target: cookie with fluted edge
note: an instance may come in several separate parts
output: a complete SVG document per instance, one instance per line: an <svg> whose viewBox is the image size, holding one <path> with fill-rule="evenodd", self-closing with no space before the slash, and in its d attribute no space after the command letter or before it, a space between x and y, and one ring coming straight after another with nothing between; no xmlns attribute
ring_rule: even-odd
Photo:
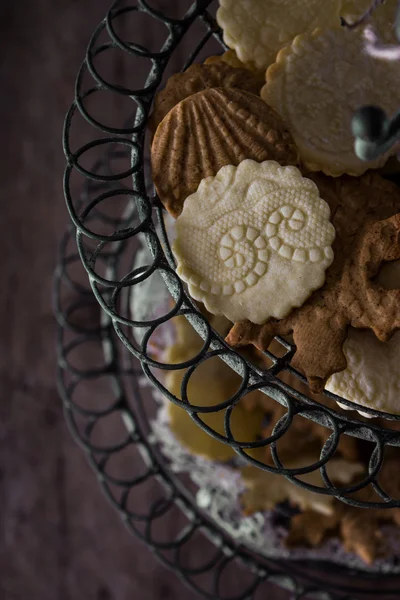
<svg viewBox="0 0 400 600"><path fill-rule="evenodd" d="M224 165L237 165L247 158L259 162L274 160L283 165L296 165L298 160L298 152L291 135L278 113L257 96L248 92L234 88L214 88L196 93L182 101L169 112L157 129L153 142L151 156L153 179L161 201L167 210L175 217L179 215L187 197L196 191L201 181L208 177L216 175Z"/></svg>
<svg viewBox="0 0 400 600"><path fill-rule="evenodd" d="M388 153L373 161L362 161L355 153L351 123L355 111L363 105L378 105L390 115L397 110L400 100L398 82L400 78L400 63L396 61L385 61L369 56L364 49L365 44L362 29L351 31L344 27L336 29L319 29L310 34L297 36L290 47L285 48L278 54L276 62L267 69L266 83L261 92L261 97L278 111L289 127L299 148L302 164L311 171L322 171L326 174L335 177L344 174L359 176L369 169L382 167L388 157Z"/></svg>
<svg viewBox="0 0 400 600"><path fill-rule="evenodd" d="M381 342L369 331L351 329L344 345L344 352L347 362L347 368L339 373L333 375L327 382L326 389L331 392L357 404L392 414L400 414L400 332L395 333L389 341ZM387 263L377 279L378 283L386 289L400 289L400 261L392 263ZM344 409L349 407L340 404ZM365 417L369 414L361 412Z"/></svg>
<svg viewBox="0 0 400 600"><path fill-rule="evenodd" d="M330 221L330 210L328 204L320 198L318 188L311 180L304 177L295 166L282 167L275 161L256 162L246 159L236 167L229 165L220 169L216 176L204 179L196 192L187 198L182 212L176 222L176 236L173 249L178 264L177 273L188 285L191 296L202 302L211 313L223 315L232 321L250 320L261 325L270 318L283 319L295 307L301 306L311 293L323 285L326 270L333 261L332 245L336 232Z"/></svg>
<svg viewBox="0 0 400 600"><path fill-rule="evenodd" d="M226 338L229 344L236 347L252 344L261 350L266 350L274 336L293 334L296 352L290 364L306 375L311 390L315 393L322 393L328 377L346 368L347 363L343 348L350 326L361 329L371 329L379 340L386 341L400 328L400 290L388 290L381 287L375 280L383 263L400 259L400 214L400 191L397 186L381 177L377 173L371 172L358 179L348 177L330 178L320 174L311 175L321 195L330 205L337 236L333 245L335 260L327 271L325 285L315 292L301 307L296 309L285 319L271 319L263 325L257 325L247 320L236 323Z"/></svg>
<svg viewBox="0 0 400 600"><path fill-rule="evenodd" d="M210 64L197 64L191 65L188 69L183 72L172 75L168 80L164 89L155 96L154 107L148 121L149 130L154 134L158 126L171 109L184 99L196 93L209 88L223 88L232 87L241 89L258 95L264 82L259 80L246 68L233 66L222 60L218 60Z"/></svg>
<svg viewBox="0 0 400 600"><path fill-rule="evenodd" d="M254 65L258 69L265 69L273 62L279 50L288 44L299 34L313 30L317 27L340 27L340 12L342 0L276 0L220 0L220 7L217 12L217 21L223 31L223 37L225 42L230 48L235 50L238 57L245 64Z"/></svg>

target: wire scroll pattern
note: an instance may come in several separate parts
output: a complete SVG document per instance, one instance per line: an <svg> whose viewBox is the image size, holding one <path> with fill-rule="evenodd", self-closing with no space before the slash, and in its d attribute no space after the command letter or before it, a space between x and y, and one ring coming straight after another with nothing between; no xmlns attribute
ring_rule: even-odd
<svg viewBox="0 0 400 600"><path fill-rule="evenodd" d="M283 372L291 374L304 384L304 379L290 364L295 346L281 339L284 356L265 353L271 362L270 369L261 369L231 349L211 326L187 294L177 274L159 200L146 182L149 178L147 151L146 124L154 95L171 70L186 69L195 59L223 49L220 33L212 16L214 1L196 0L180 18L167 16L151 6L150 0L139 0L135 5L117 1L92 36L84 62L78 74L74 101L66 117L63 141L67 164L64 181L64 190L68 210L76 231L78 254L89 278L91 291L108 319L107 333L111 326L131 357L140 361L143 371L160 392L187 411L195 422L215 438L232 447L246 461L262 469L284 476L297 485L318 493L331 495L349 504L366 507L400 507L400 499L392 496L379 483L379 474L388 446L400 446L400 433L394 428L400 417L378 413L366 408L365 413L386 418L385 426L353 418L319 402L282 381L279 376ZM287 410L276 424L270 437L254 442L236 439L232 431L232 417L236 409L253 390L261 390ZM193 374L206 361L217 357L224 361L241 377L241 384L232 396L213 406L197 406L192 403L188 389ZM293 421L299 418L311 419L326 428L327 436L318 461L297 469L287 468L280 458L279 441L289 434ZM166 327L177 315L184 315L204 341L202 349L189 360L175 364L166 364L156 359L150 349L159 328ZM338 487L330 480L327 468L343 437L349 435L369 442L369 466L361 482L345 487ZM126 299L133 289L155 275L160 275L171 296L171 305L161 314L155 314L151 320L133 320ZM132 23L144 17L163 29L166 39L160 48L150 49L132 40ZM129 107L123 123L109 125L107 114L98 115L97 97ZM185 370L180 399L165 387L162 373L169 370ZM152 263L131 269L140 235L145 237L153 258ZM219 433L205 423L203 418L206 413L224 411L225 434ZM273 465L267 465L251 456L251 450L270 447ZM84 127L88 134L88 143L73 150L74 127ZM319 469L321 476L321 486L306 484L300 476ZM356 492L368 487L376 491L376 499L368 502L358 498ZM184 64L178 64L175 50L183 43L188 57ZM77 193L76 177L86 185L83 200ZM352 402L327 393L328 398L336 400L351 408ZM113 59L120 66L110 74L109 64ZM145 71L146 76L141 84L137 75ZM141 331L140 344L134 334ZM106 160L96 160L97 155L105 156Z"/></svg>
<svg viewBox="0 0 400 600"><path fill-rule="evenodd" d="M386 593L382 588L382 575L379 575L378 585L372 574L323 563L264 559L247 550L220 529L209 516L199 509L194 495L172 471L150 439L147 410L152 400L140 384L143 375L140 362L120 344L109 315L101 311L94 297L74 242L76 231L72 225L61 241L59 258L54 280L54 310L58 324L58 387L64 405L66 420L74 437L84 451L107 498L131 533L139 537L163 564L174 571L190 588L209 600L257 600L268 592L272 583L288 591L288 600L352 600L354 593L373 592L391 600L398 589L397 580L390 579L390 588ZM211 541L201 564L187 566L184 559L199 542L199 535ZM109 276L115 274L124 256L120 245L116 250L101 259L106 265ZM109 172L112 159L119 157L110 153L93 166L94 173L104 168ZM100 193L106 184L88 181L82 199L83 207L93 186ZM226 577L233 578L239 571L240 581L235 580L234 597L225 592ZM140 502L143 487L151 486L151 503ZM100 425L104 431L115 430L111 438L96 435L96 429ZM111 220L116 227L118 221L101 214L101 219L107 226ZM159 535L167 522L168 539ZM171 522L177 523L177 529L171 532ZM126 294L126 306L131 304L130 296ZM119 229L127 224L121 220ZM135 466L134 472L129 468L133 462Z"/></svg>

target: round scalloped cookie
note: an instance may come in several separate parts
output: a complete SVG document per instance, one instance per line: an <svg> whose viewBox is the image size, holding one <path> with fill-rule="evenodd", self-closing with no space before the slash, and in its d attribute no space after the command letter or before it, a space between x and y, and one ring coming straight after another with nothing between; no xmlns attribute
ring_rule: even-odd
<svg viewBox="0 0 400 600"><path fill-rule="evenodd" d="M320 198L319 191L314 182L302 176L296 166L282 167L275 161L257 162L245 159L236 167L229 165L221 168L216 176L203 179L196 192L186 199L183 210L176 223L176 237L173 248L178 264L177 273L188 285L192 297L203 302L209 312L226 316L230 320L236 322L248 319L253 323L262 324L271 317L279 319L287 316L294 307L301 306L312 292L324 284L326 270L333 261L332 243L335 237L335 229L330 222L330 210L328 204Z"/></svg>
<svg viewBox="0 0 400 600"><path fill-rule="evenodd" d="M338 29L316 30L311 34L298 36L290 47L285 48L278 53L277 62L270 66L266 75L267 82L261 91L261 98L280 113L290 130L299 149L302 162L310 171L322 171L326 174L335 177L345 174L359 176L369 169L383 167L389 155L383 156L374 161L362 161L355 154L351 123L354 112L362 106L370 104L380 106L389 114L395 113L400 102L399 84L400 78L400 63L384 61L370 57L364 52L364 37L361 29L351 31L343 27Z"/></svg>
<svg viewBox="0 0 400 600"><path fill-rule="evenodd" d="M326 389L331 392L359 405L391 414L400 414L400 332L395 333L388 342L380 342L371 331L366 331L351 328L343 349L347 360L347 368L339 373L334 374L327 382ZM378 280L382 286L391 289L400 288L400 260L384 265ZM357 411L366 417L372 417L368 413ZM349 406L339 403L342 408L349 410Z"/></svg>
<svg viewBox="0 0 400 600"><path fill-rule="evenodd" d="M340 26L340 11L343 0L220 0L220 7L217 12L217 22L223 30L223 37L226 44L236 51L238 58L250 68L265 69L273 62L279 50L290 43L298 35L318 28Z"/></svg>

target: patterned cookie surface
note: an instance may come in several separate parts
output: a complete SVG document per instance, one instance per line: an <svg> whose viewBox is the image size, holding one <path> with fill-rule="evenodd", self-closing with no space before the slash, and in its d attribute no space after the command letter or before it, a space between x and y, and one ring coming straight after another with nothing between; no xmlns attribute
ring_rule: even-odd
<svg viewBox="0 0 400 600"><path fill-rule="evenodd" d="M172 75L168 80L165 88L156 95L153 111L149 119L148 125L153 134L154 134L158 126L171 109L181 101L190 96L205 89L218 87L222 88L235 87L249 92L258 95L263 84L256 76L252 74L249 70L230 65L225 61L220 59L211 63L205 64L195 64L189 67L186 71Z"/></svg>
<svg viewBox="0 0 400 600"><path fill-rule="evenodd" d="M309 35L298 36L291 45L280 52L275 63L267 71L267 82L261 92L262 98L280 113L291 131L299 148L302 161L310 171L322 170L326 175L337 176L345 173L357 176L369 169L381 167L387 161L387 154L374 161L362 161L355 154L351 123L355 111L363 105L379 105L390 115L397 109L400 99L398 84L400 76L400 63L396 61L389 62L370 57L364 50L365 41L361 30L350 31L343 27L338 29L318 30Z"/></svg>
<svg viewBox="0 0 400 600"><path fill-rule="evenodd" d="M335 235L335 229L329 220L330 210L326 202L320 199L318 189L312 181L303 177L297 167L282 167L274 161L259 163L246 159L238 167L228 166L222 168L216 176L203 180L196 193L187 199L182 213L177 221L177 237L173 247L178 263L177 272L188 285L192 297L203 302L211 313L224 315L232 321L250 320L261 325L270 317L283 318L295 307L301 306L313 291L324 284L326 270L333 261L332 245Z"/></svg>
<svg viewBox="0 0 400 600"><path fill-rule="evenodd" d="M290 364L306 374L310 388L315 393L321 393L329 377L346 368L346 358L342 349L350 325L359 329L371 329L379 340L386 342L400 327L400 290L383 288L375 281L383 264L400 259L400 205L400 191L396 185L383 179L377 173L371 172L360 178L347 177L329 178L320 173L311 175L320 190L321 196L330 204L337 235L333 246L335 259L327 273L325 285L315 292L300 308L293 310L287 318L279 320L271 320L260 326L247 321L236 323L227 337L227 342L235 347L253 344L260 350L267 350L273 336L292 334L297 350Z"/></svg>
<svg viewBox="0 0 400 600"><path fill-rule="evenodd" d="M182 101L171 110L158 127L153 141L151 155L153 179L161 201L172 216L177 217L180 213L187 197L196 191L202 179L214 175L225 165L237 165L245 159L251 159L260 162L268 160L275 160L283 165L295 165L298 161L298 152L291 135L278 113L257 96L236 88L214 88L199 92Z"/></svg>
<svg viewBox="0 0 400 600"><path fill-rule="evenodd" d="M400 414L400 371L399 367L400 355L400 333L395 333L388 342L380 342L371 332L351 329L344 346L344 351L347 361L347 367L344 371L334 374L327 382L326 389L352 402L391 414ZM377 281L384 287L391 289L400 289L400 262L388 263Z"/></svg>
<svg viewBox="0 0 400 600"><path fill-rule="evenodd" d="M340 18L341 0L275 0L220 0L220 7L217 12L217 20L222 29L225 43L231 48L235 50L239 59L244 63L255 66L259 69L266 69L274 60L279 50L291 42L296 35L313 30L318 27L327 27L340 26Z"/></svg>

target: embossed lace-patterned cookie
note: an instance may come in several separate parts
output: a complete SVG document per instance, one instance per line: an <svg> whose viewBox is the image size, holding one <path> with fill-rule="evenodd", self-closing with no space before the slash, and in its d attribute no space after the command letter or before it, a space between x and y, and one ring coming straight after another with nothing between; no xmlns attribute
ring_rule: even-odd
<svg viewBox="0 0 400 600"><path fill-rule="evenodd" d="M351 123L355 110L364 105L379 105L390 115L397 110L400 99L398 82L400 78L400 63L396 61L385 61L371 57L364 50L365 41L361 30L351 31L343 27L336 29L317 30L311 34L298 36L291 45L280 52L275 63L267 70L267 82L261 92L262 98L279 112L289 127L298 146L303 163L310 171L322 171L328 175L337 176L345 173L357 176L372 168L381 167L387 159L388 154L374 161L362 161L355 154Z"/></svg>
<svg viewBox="0 0 400 600"><path fill-rule="evenodd" d="M292 137L279 115L257 96L235 88L216 88L199 92L182 101L169 112L157 129L153 142L151 155L153 179L161 201L169 212L175 217L179 215L187 197L196 191L202 179L214 175L225 165L237 165L245 159L250 159L260 162L267 160L275 160L283 165L296 165L298 160L298 152Z"/></svg>
<svg viewBox="0 0 400 600"><path fill-rule="evenodd" d="M388 342L380 342L371 332L351 329L344 346L344 352L347 362L347 368L343 371L332 376L327 382L326 389L354 403L392 414L400 414L400 332L394 334ZM378 279L380 284L389 289L400 289L400 261L394 264L388 263L387 267ZM339 405L345 408L349 408L344 405ZM365 416L369 416L366 412Z"/></svg>
<svg viewBox="0 0 400 600"><path fill-rule="evenodd" d="M156 95L154 105L153 111L149 118L148 125L152 133L154 134L158 126L171 109L184 99L196 93L209 88L225 88L232 87L241 89L249 92L258 95L264 82L262 82L258 79L247 69L231 66L221 59L210 64L195 64L191 66L184 72L173 75L169 78L165 88Z"/></svg>
<svg viewBox="0 0 400 600"><path fill-rule="evenodd" d="M295 309L287 318L280 320L271 320L262 326L255 325L246 320L236 324L227 337L227 342L236 347L253 344L262 351L267 349L273 336L293 334L297 349L291 364L306 375L311 389L315 393L322 392L328 377L346 368L346 358L342 349L349 325L362 329L371 329L380 341L387 341L400 326L400 290L385 290L374 281L383 262L400 259L400 216L393 216L400 211L400 192L397 186L374 173L370 173L358 179L347 177L332 179L319 174L312 177L319 187L321 195L330 205L337 234L333 247L335 259L331 267L327 272L325 285L313 294L299 309Z"/></svg>
<svg viewBox="0 0 400 600"><path fill-rule="evenodd" d="M217 20L223 31L224 40L227 45L235 50L238 57L245 64L253 64L259 69L265 69L274 61L278 51L293 40L296 35L313 30L317 27L329 27L340 26L340 18L341 0L275 0L220 0L220 7L217 12Z"/></svg>
<svg viewBox="0 0 400 600"><path fill-rule="evenodd" d="M329 220L330 212L328 204L320 199L318 189L312 181L303 177L297 167L282 167L274 161L259 163L246 159L238 167L228 166L222 168L215 177L202 180L197 192L186 200L183 211L177 221L177 237L173 247L178 263L177 273L188 284L191 296L202 302L211 313L224 315L233 322L248 319L261 324L271 317L283 318L295 307L301 306L313 291L324 284L326 270L333 261L332 243L336 232Z"/></svg>

